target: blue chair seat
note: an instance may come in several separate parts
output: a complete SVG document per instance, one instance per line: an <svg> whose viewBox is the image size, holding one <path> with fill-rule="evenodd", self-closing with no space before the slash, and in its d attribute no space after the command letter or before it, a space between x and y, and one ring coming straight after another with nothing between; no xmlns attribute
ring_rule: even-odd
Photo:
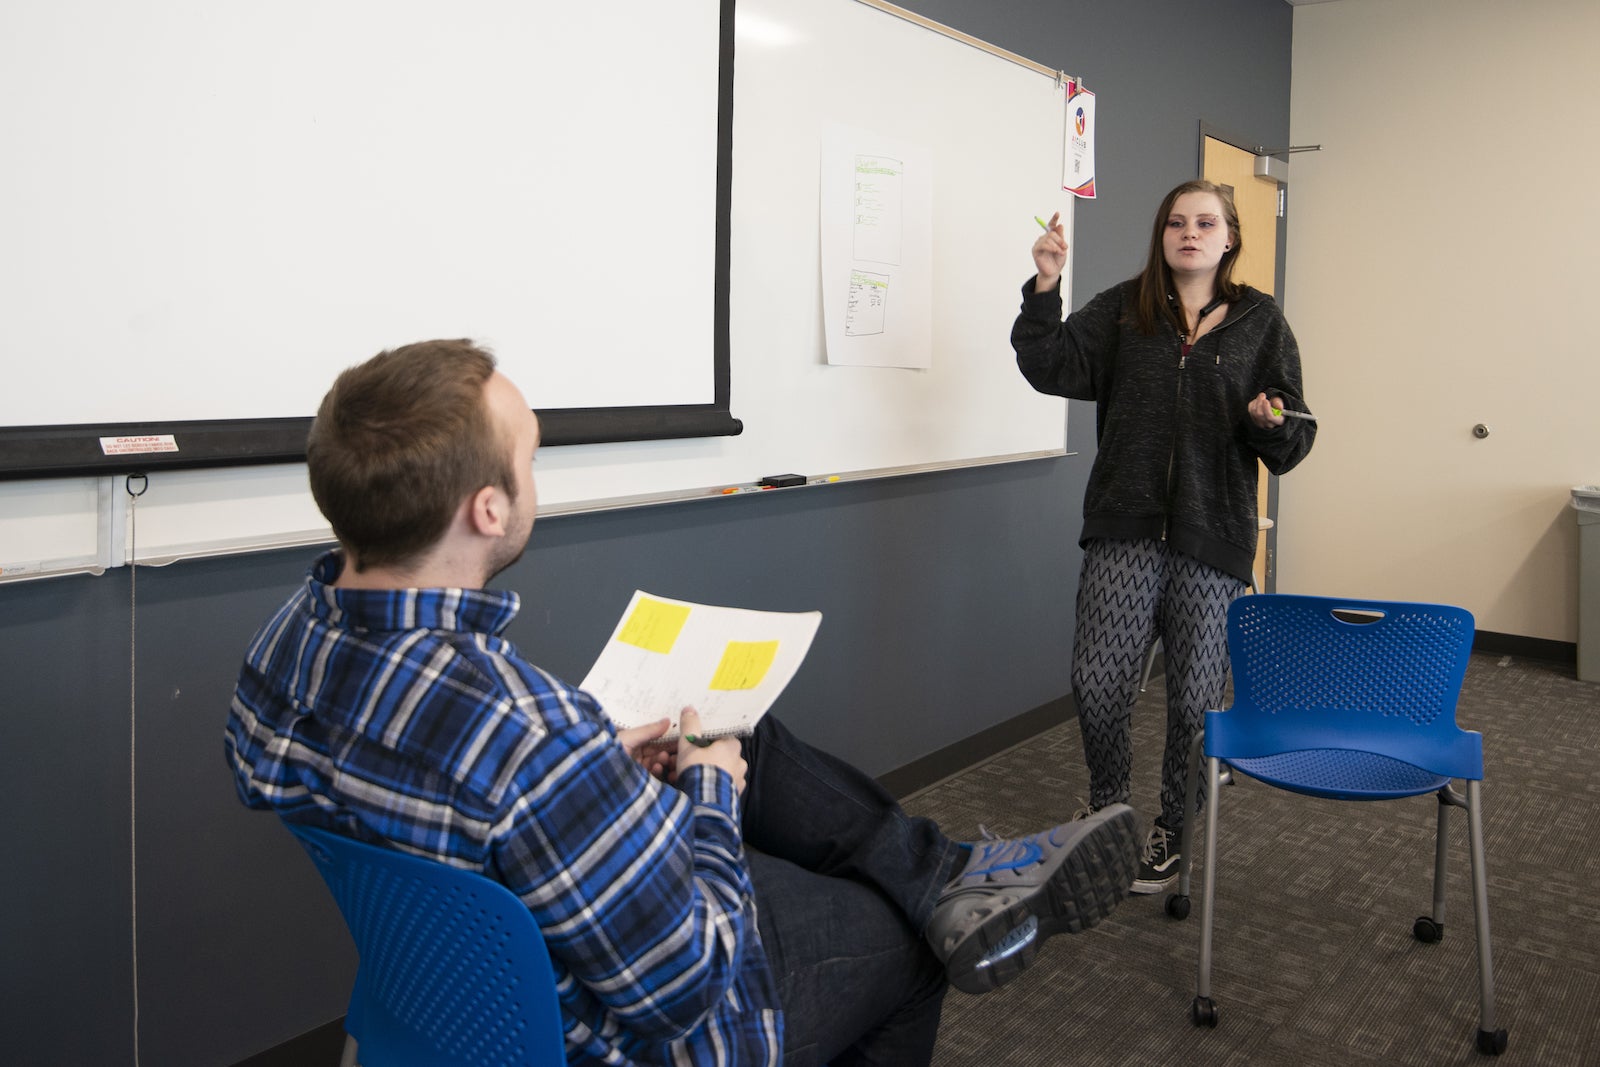
<svg viewBox="0 0 1600 1067"><path fill-rule="evenodd" d="M1386 800L1432 793L1449 785L1451 779L1379 753L1322 748L1293 751L1263 757L1226 759L1227 764L1248 775L1278 788L1306 795L1341 800Z"/></svg>

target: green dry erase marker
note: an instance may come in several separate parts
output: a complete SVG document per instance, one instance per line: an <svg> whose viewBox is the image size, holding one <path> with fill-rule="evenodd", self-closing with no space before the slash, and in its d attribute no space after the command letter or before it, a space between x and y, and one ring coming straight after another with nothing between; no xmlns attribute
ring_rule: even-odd
<svg viewBox="0 0 1600 1067"><path fill-rule="evenodd" d="M1038 216L1034 216L1035 220L1045 232L1049 233L1049 226L1043 219Z"/></svg>
<svg viewBox="0 0 1600 1067"><path fill-rule="evenodd" d="M1275 416L1300 419L1311 421L1316 421L1316 416L1306 413L1289 410L1285 410L1274 407L1270 409L1272 414Z"/></svg>

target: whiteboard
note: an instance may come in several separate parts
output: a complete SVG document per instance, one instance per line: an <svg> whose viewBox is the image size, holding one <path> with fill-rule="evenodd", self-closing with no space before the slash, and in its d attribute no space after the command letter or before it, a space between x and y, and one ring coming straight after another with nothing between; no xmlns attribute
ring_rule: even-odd
<svg viewBox="0 0 1600 1067"><path fill-rule="evenodd" d="M722 61L733 63L731 117L722 148L731 154L731 192L724 220L730 271L725 296L732 412L745 426L740 436L572 445L542 449L535 471L544 512L631 505L706 495L777 472L849 478L1054 455L1064 452L1066 402L1032 392L1017 372L1008 339L1039 216L1060 210L1071 229L1072 199L1061 190L1064 94L1057 80L856 0L740 0ZM823 339L819 201L821 137L836 122L925 146L933 168L931 360L927 370L828 365ZM138 558L145 559L287 543L326 534L304 488L304 468L291 463L253 470L153 471L138 504ZM603 242L628 270L583 277L586 288L604 289L610 303L562 358L588 361L600 380L626 375L610 358L621 351L648 359L674 346L683 324L645 312L635 298L697 271L697 238L658 236L669 210L606 233ZM119 480L66 480L62 499L126 506ZM7 484L0 483L0 564L48 556L38 545L5 543L17 531L4 519ZM624 142L650 120L619 102L598 142ZM596 41L578 87L620 79ZM546 375L506 367L540 410ZM347 345L334 362L353 362L385 344L419 338L386 334L377 344ZM635 193L678 164L665 147ZM507 349L463 313L461 328L437 332L482 338ZM605 22L607 48L634 23L614 12ZM84 519L119 540L124 525L99 514ZM501 116L508 123L539 109L520 102ZM319 396L332 374L306 374ZM691 51L689 66L715 62ZM632 82L635 101L649 87ZM112 564L125 545L108 548Z"/></svg>
<svg viewBox="0 0 1600 1067"><path fill-rule="evenodd" d="M745 427L738 438L585 446L542 451L537 470L541 505L603 506L607 500L705 493L783 471L819 476L935 469L1064 451L1066 403L1034 392L1018 374L1008 337L1032 263L1028 251L1039 230L1032 216L1061 210L1070 227L1073 199L1061 189L1065 96L1054 79L855 0L738 0L735 44L729 301L732 408ZM928 145L933 162L933 356L931 369L829 366L823 342L819 163L823 133L834 123L879 130L889 138Z"/></svg>

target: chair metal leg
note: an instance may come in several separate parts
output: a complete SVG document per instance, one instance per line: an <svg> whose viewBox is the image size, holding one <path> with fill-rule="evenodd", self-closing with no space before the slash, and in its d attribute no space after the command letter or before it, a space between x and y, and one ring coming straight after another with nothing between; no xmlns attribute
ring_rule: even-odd
<svg viewBox="0 0 1600 1067"><path fill-rule="evenodd" d="M1496 1028L1492 952L1488 911L1486 862L1482 832L1480 782L1468 779L1466 783L1466 803L1468 816L1469 840L1480 980L1480 1026L1477 1038L1478 1050L1492 1054L1503 1052L1507 1044L1506 1030Z"/></svg>
<svg viewBox="0 0 1600 1067"><path fill-rule="evenodd" d="M1438 805L1436 833L1436 848L1432 905L1430 915L1418 919L1413 929L1417 939L1429 943L1435 943L1442 939L1445 921L1447 872L1449 810L1462 802L1452 787L1448 785L1437 794Z"/></svg>
<svg viewBox="0 0 1600 1067"><path fill-rule="evenodd" d="M1141 693L1145 692L1152 673L1156 655L1161 646L1159 637L1151 646L1147 653L1139 689Z"/></svg>
<svg viewBox="0 0 1600 1067"><path fill-rule="evenodd" d="M1206 808L1205 855L1204 883L1201 914L1200 944L1197 971L1197 990L1191 1013L1192 1019L1197 1025L1215 1026L1217 1022L1216 1007L1210 996L1210 979L1216 872L1217 833L1219 798L1219 776L1220 760L1209 756L1206 760L1208 787Z"/></svg>
<svg viewBox="0 0 1600 1067"><path fill-rule="evenodd" d="M1432 917L1442 932L1445 919L1445 910L1447 871L1449 810L1452 805L1453 790L1449 786L1439 795L1436 841L1436 851Z"/></svg>
<svg viewBox="0 0 1600 1067"><path fill-rule="evenodd" d="M1448 784L1437 793L1439 803L1433 910L1431 916L1418 917L1412 931L1419 942L1438 942L1443 936L1448 814L1450 807L1461 807L1467 811L1476 939L1478 950L1480 995L1480 1023L1476 1043L1479 1052L1497 1056L1505 1050L1508 1042L1506 1030L1495 1026L1492 950L1488 917L1486 861L1482 833L1481 817L1480 782L1468 779L1464 796Z"/></svg>
<svg viewBox="0 0 1600 1067"><path fill-rule="evenodd" d="M1190 896L1194 830L1194 819L1192 814L1187 814L1180 833L1180 859L1178 891L1175 898L1169 898L1167 909L1170 916L1181 919L1188 916L1188 900ZM1204 729L1197 731L1192 742L1186 778L1185 813L1195 813L1200 771L1203 759ZM1175 906L1175 901L1182 901L1181 906Z"/></svg>
<svg viewBox="0 0 1600 1067"><path fill-rule="evenodd" d="M340 1062L340 1067L359 1067L358 1054L358 1046L354 1037L347 1034Z"/></svg>

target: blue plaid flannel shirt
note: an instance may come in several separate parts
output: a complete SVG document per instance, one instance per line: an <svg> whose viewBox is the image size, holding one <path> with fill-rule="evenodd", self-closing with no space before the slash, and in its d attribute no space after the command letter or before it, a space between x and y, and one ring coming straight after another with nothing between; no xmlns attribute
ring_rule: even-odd
<svg viewBox="0 0 1600 1067"><path fill-rule="evenodd" d="M252 640L238 681L225 737L226 755L244 804L493 876L521 897L543 930L557 973L570 1064L775 1065L781 1057L782 1017L761 944L731 778L723 771L690 767L673 788L649 776L627 756L594 698L533 667L500 635L520 607L516 593L455 589L363 591L332 588L342 562L337 552L319 558L307 580Z"/></svg>

